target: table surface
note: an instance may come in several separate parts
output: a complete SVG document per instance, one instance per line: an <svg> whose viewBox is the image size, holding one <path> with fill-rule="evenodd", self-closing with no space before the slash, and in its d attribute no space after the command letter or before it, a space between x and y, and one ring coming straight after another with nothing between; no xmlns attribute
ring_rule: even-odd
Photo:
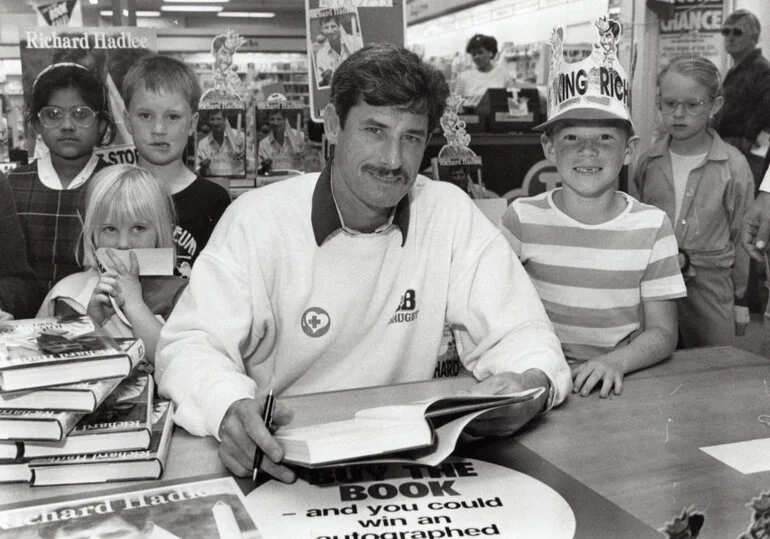
<svg viewBox="0 0 770 539"><path fill-rule="evenodd" d="M767 385L769 360L728 346L680 351L666 362L626 377L622 395L601 400L596 394L586 398L571 396L562 406L532 421L517 437L461 444L458 454L497 463L531 474L556 489L571 503L578 519L578 537L599 537L596 518L601 518L601 526L633 526L635 536L661 537L655 531L690 506L706 515L701 537L736 537L747 529L753 512L746 504L761 493L770 490L770 471L744 475L700 451L700 447L767 437L770 433L757 417L770 411L770 396ZM473 383L470 378L460 378L338 392L318 406L319 395L290 397L282 400L295 411L294 425L346 418L356 408L397 403L452 393ZM226 473L217 456L215 439L193 437L178 428L175 433L164 481ZM0 509L53 497L80 495L127 486L123 484L31 488L21 484L0 487ZM581 504L600 506L602 514L590 516L590 508L575 507ZM153 482L135 483L137 489Z"/></svg>

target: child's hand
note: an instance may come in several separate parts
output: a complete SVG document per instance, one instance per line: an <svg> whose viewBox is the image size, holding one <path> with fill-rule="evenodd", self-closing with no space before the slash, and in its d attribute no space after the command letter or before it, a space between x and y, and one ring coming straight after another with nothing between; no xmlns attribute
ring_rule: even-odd
<svg viewBox="0 0 770 539"><path fill-rule="evenodd" d="M130 267L126 268L121 259L109 248L106 253L110 259L114 272L116 285L113 297L120 308L128 309L144 303L141 286L139 279L139 266L136 254L132 251L129 251Z"/></svg>
<svg viewBox="0 0 770 539"><path fill-rule="evenodd" d="M117 294L117 284L116 273L109 271L101 275L92 294L87 307L87 313L94 321L97 325L102 326L115 312L110 301L110 297L115 297Z"/></svg>
<svg viewBox="0 0 770 539"><path fill-rule="evenodd" d="M572 366L573 386L573 393L580 393L581 396L588 396L595 386L601 382L600 397L607 398L613 389L616 396L622 393L623 370L616 365L609 359L596 358L580 364Z"/></svg>

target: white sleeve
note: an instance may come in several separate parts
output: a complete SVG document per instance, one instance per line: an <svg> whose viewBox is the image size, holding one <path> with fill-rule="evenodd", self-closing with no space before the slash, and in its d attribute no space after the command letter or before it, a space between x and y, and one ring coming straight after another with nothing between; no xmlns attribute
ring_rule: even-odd
<svg viewBox="0 0 770 539"><path fill-rule="evenodd" d="M465 329L458 332L458 350L465 366L480 380L502 372L522 372L534 368L542 370L549 378L555 391L553 404L559 404L566 398L572 387L571 373L563 354L560 342L532 283L515 254L501 233L472 204L467 212L459 212L457 221L469 218L470 224L458 226L458 239L455 243L449 290L450 294L447 309L447 322Z"/></svg>
<svg viewBox="0 0 770 539"><path fill-rule="evenodd" d="M269 303L259 268L244 263L251 243L242 227L235 224L235 213L230 206L215 229L206 248L202 251L193 268L190 281L161 332L156 351L156 378L161 395L172 398L176 405L175 422L192 434L218 436L219 427L226 411L236 400L255 397L257 390L256 384L245 371L243 355L258 344L265 331L265 322L256 318L254 312L259 310L267 318ZM248 274L242 270L246 267L250 268Z"/></svg>

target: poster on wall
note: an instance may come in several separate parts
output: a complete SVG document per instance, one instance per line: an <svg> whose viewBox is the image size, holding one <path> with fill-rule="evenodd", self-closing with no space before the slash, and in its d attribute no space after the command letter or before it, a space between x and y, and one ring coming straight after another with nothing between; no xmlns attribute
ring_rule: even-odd
<svg viewBox="0 0 770 539"><path fill-rule="evenodd" d="M108 95L110 112L116 124L116 135L112 144L97 147L96 153L110 164L126 163L131 164L136 162L133 140L124 123L125 104L120 89L126 73L140 58L154 53L157 49L156 29L127 27L29 27L20 32L20 55L22 71L22 83L25 106L29 101L35 79L43 69L53 64L64 62L78 63L94 71L104 82ZM37 158L43 157L49 151L39 138L35 141L30 141L30 154Z"/></svg>
<svg viewBox="0 0 770 539"><path fill-rule="evenodd" d="M331 78L339 64L367 43L387 42L401 45L405 44L405 34L406 22L403 0L358 0L354 2L347 0L305 0L306 26L309 78L310 108L312 120L322 121L323 110L329 101Z"/></svg>
<svg viewBox="0 0 770 539"><path fill-rule="evenodd" d="M703 0L696 3L691 0L675 0L673 16L667 20L660 19L659 24L658 55L658 71L667 64L676 56L685 55L695 55L704 57L710 60L719 68L723 74L726 70L726 56L723 45L723 39L720 32L723 19L724 0Z"/></svg>

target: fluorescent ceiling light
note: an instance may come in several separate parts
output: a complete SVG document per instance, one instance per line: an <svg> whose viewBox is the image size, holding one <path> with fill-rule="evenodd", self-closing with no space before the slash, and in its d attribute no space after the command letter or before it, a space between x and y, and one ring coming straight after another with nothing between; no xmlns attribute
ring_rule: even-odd
<svg viewBox="0 0 770 539"><path fill-rule="evenodd" d="M146 18L155 17L160 17L160 11L137 11L136 14L137 17L142 17ZM111 10L102 10L99 14L103 17L112 17L113 13Z"/></svg>
<svg viewBox="0 0 770 539"><path fill-rule="evenodd" d="M275 17L275 12L251 12L229 11L222 11L217 14L218 17L243 18L271 18Z"/></svg>
<svg viewBox="0 0 770 539"><path fill-rule="evenodd" d="M168 12L220 12L223 8L220 6L191 5L176 5L172 6L166 5L161 6L161 11Z"/></svg>

